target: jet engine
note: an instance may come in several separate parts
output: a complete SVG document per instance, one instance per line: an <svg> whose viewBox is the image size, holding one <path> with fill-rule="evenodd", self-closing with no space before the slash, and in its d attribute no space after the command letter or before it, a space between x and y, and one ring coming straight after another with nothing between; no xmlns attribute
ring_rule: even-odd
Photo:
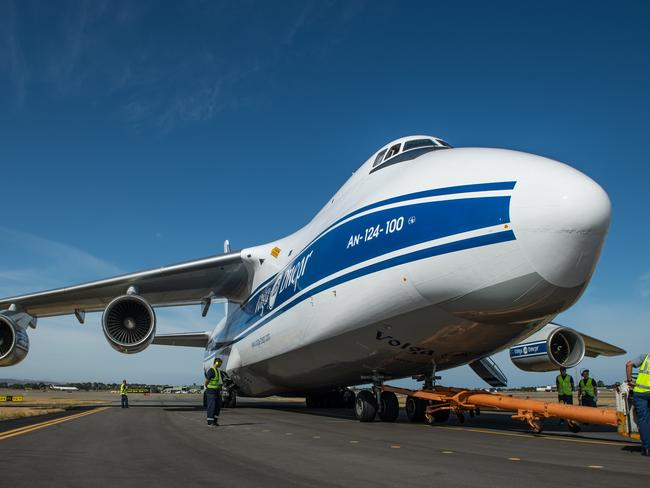
<svg viewBox="0 0 650 488"><path fill-rule="evenodd" d="M140 352L149 346L154 339L156 322L154 310L145 299L134 294L120 296L111 301L104 311L102 318L102 326L104 334L111 346L118 351L127 354Z"/></svg>
<svg viewBox="0 0 650 488"><path fill-rule="evenodd" d="M510 348L510 357L515 366L522 370L529 372L546 372L556 370L561 367L571 368L580 363L584 357L586 349L584 340L581 334L570 328L550 324L531 336L525 341Z"/></svg>
<svg viewBox="0 0 650 488"><path fill-rule="evenodd" d="M9 311L4 311L0 313L0 366L11 366L19 363L25 358L29 350L29 339L23 323L22 318L28 318L28 320L35 320L26 314L22 313L16 313Z"/></svg>

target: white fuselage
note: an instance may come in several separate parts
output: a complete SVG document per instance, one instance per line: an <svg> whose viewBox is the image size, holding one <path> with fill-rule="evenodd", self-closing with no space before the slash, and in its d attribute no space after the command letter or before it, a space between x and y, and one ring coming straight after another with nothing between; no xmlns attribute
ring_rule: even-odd
<svg viewBox="0 0 650 488"><path fill-rule="evenodd" d="M436 150L372 171L375 154L354 174L308 225L286 238L242 251L242 256L255 277L250 297L242 304L229 304L227 317L216 327L205 355L206 366L216 354L224 359L224 367L242 394L255 396L306 392L367 382L362 378L374 372L395 378L458 366L499 351L533 333L575 302L587 285L598 258L609 225L610 205L607 195L593 180L567 165L535 155L499 149L465 148Z"/></svg>

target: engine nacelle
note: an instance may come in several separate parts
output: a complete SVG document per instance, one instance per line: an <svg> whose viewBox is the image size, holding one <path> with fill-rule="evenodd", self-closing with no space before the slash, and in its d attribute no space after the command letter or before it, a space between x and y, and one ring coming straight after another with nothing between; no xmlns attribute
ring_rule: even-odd
<svg viewBox="0 0 650 488"><path fill-rule="evenodd" d="M20 316L26 316L24 313L17 313L6 311L0 314L0 366L11 366L19 363L25 358L29 350L29 339L26 330L21 324ZM30 320L34 318L27 316Z"/></svg>
<svg viewBox="0 0 650 488"><path fill-rule="evenodd" d="M510 357L515 366L522 370L529 372L546 372L556 370L561 367L571 368L580 363L585 356L585 343L583 338L579 333L572 329L555 325L548 325L523 342L510 348Z"/></svg>
<svg viewBox="0 0 650 488"><path fill-rule="evenodd" d="M154 339L156 322L154 310L145 299L137 295L123 295L112 300L103 312L102 319L102 326L104 334L111 346L118 351L127 354L140 352L149 346Z"/></svg>

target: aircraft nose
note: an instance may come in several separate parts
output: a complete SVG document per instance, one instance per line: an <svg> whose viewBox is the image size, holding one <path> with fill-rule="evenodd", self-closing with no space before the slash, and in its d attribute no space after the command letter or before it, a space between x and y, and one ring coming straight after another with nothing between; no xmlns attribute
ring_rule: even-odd
<svg viewBox="0 0 650 488"><path fill-rule="evenodd" d="M611 214L611 204L608 196L601 186L581 172L567 165L545 158L535 157L535 161L530 161L530 173L517 181L511 202L511 220L514 231L525 257L535 271L550 283L558 287L571 288L581 285L588 281L595 267L608 230Z"/></svg>

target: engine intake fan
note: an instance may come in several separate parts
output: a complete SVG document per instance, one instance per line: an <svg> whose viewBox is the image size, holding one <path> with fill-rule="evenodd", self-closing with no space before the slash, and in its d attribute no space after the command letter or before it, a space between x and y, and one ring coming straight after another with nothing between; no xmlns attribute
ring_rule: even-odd
<svg viewBox="0 0 650 488"><path fill-rule="evenodd" d="M4 311L0 313L0 367L7 366L12 366L22 361L26 356L29 350L29 339L26 330L24 329L25 323L24 317L29 321L34 319L23 313L17 313L9 311Z"/></svg>
<svg viewBox="0 0 650 488"><path fill-rule="evenodd" d="M156 319L154 311L147 301L138 295L123 295L112 300L104 311L102 318L102 325L105 336L112 347L118 351L127 354L140 352L149 346L153 340L155 333Z"/></svg>

